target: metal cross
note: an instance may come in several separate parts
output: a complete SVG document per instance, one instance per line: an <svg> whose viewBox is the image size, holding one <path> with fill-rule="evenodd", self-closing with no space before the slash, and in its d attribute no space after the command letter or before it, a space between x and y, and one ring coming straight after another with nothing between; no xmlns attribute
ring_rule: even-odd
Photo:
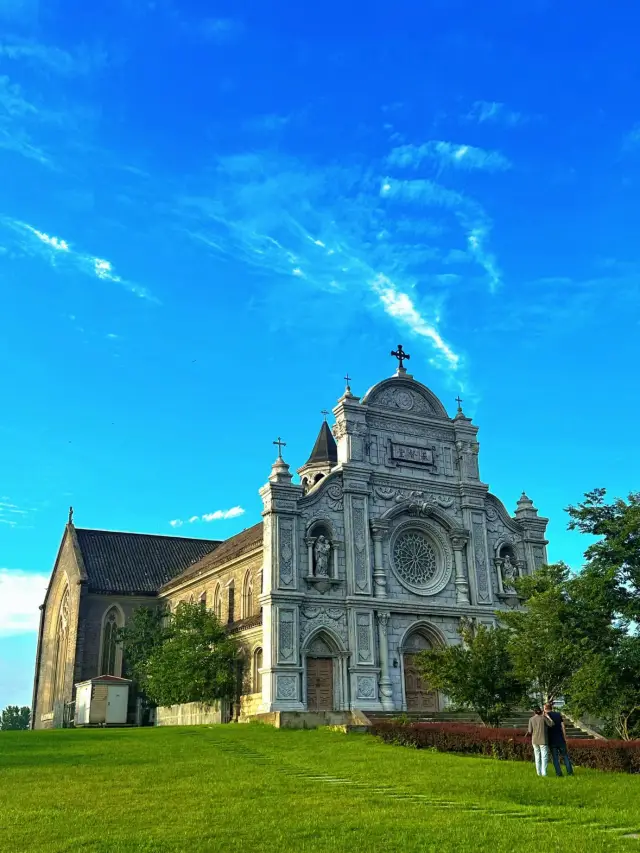
<svg viewBox="0 0 640 853"><path fill-rule="evenodd" d="M457 396L459 397L455 398L457 403L458 403L458 411L462 411L462 402L463 402L459 395Z"/></svg>
<svg viewBox="0 0 640 853"><path fill-rule="evenodd" d="M321 410L321 413L324 417L325 422L326 422L328 414L329 414L328 410Z"/></svg>
<svg viewBox="0 0 640 853"><path fill-rule="evenodd" d="M274 445L278 445L278 458L282 460L282 446L286 446L286 442L283 442L280 437L279 435L277 439L277 440L272 442Z"/></svg>
<svg viewBox="0 0 640 853"><path fill-rule="evenodd" d="M73 522L73 515L74 511L72 505L69 509L68 524L72 524Z"/></svg>
<svg viewBox="0 0 640 853"><path fill-rule="evenodd" d="M403 360L409 360L411 356L404 351L402 345L398 345L397 351L391 351L391 355L397 358L399 362L399 367L402 371L403 367Z"/></svg>
<svg viewBox="0 0 640 853"><path fill-rule="evenodd" d="M344 376L344 378L347 384L347 387L349 387L349 384L352 377L349 376L348 373Z"/></svg>

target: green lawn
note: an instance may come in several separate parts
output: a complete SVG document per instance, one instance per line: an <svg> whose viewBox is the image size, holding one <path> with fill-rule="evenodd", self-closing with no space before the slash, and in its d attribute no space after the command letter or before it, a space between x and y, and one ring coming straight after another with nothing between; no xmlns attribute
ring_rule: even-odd
<svg viewBox="0 0 640 853"><path fill-rule="evenodd" d="M0 734L0 850L15 853L57 853L61 851L147 851L151 853L189 853L199 851L391 851L492 851L640 851L640 840L625 839L623 835L640 831L640 778L578 769L574 779L536 778L533 765L453 756L384 745L371 737L322 731L280 731L255 724L207 727L113 730L73 730Z"/></svg>

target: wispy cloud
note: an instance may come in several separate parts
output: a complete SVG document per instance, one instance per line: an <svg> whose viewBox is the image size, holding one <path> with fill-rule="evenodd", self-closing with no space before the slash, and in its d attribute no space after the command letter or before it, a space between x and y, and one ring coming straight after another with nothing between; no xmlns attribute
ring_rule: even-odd
<svg viewBox="0 0 640 853"><path fill-rule="evenodd" d="M209 523L213 521L230 519L238 517L244 514L245 510L240 506L236 506L226 510L217 510L213 512L200 515L195 515L185 520L179 519L174 519L169 522L170 526L174 528L179 528L187 524L193 524L201 522Z"/></svg>
<svg viewBox="0 0 640 853"><path fill-rule="evenodd" d="M38 627L39 617L39 606L43 601L49 579L47 575L5 568L0 568L0 636L36 631Z"/></svg>
<svg viewBox="0 0 640 853"><path fill-rule="evenodd" d="M9 527L17 527L25 518L28 514L29 510L19 506L8 499L4 497L0 499L0 523Z"/></svg>
<svg viewBox="0 0 640 853"><path fill-rule="evenodd" d="M640 153L640 121L634 125L634 126L625 136L623 139L623 150L628 153L636 151Z"/></svg>
<svg viewBox="0 0 640 853"><path fill-rule="evenodd" d="M463 117L468 121L475 122L479 124L488 123L498 124L509 127L514 127L528 123L531 119L524 114L510 109L503 103L495 101L486 101L480 100L474 102L468 113Z"/></svg>
<svg viewBox="0 0 640 853"><path fill-rule="evenodd" d="M32 39L26 39L15 36L5 37L0 40L0 58L29 66L48 73L53 73L66 78L89 74L107 64L107 53L100 48L91 48L82 46L72 53L57 46L44 44Z"/></svg>
<svg viewBox="0 0 640 853"><path fill-rule="evenodd" d="M21 221L8 218L0 219L0 223L14 235L14 248L27 254L41 257L55 267L60 263L67 263L80 272L98 279L116 284L141 298L156 302L158 301L147 289L116 274L110 261L75 249L67 240L49 234Z"/></svg>
<svg viewBox="0 0 640 853"><path fill-rule="evenodd" d="M411 332L422 337L429 339L432 344L445 358L448 363L454 368L458 366L460 358L445 341L437 330L434 323L429 323L417 308L409 295L399 291L395 286L386 276L380 274L371 282L373 290L378 294L385 309L389 315L401 321Z"/></svg>
<svg viewBox="0 0 640 853"><path fill-rule="evenodd" d="M236 40L242 33L244 28L242 22L238 20L229 18L216 18L212 17L204 20L199 23L198 28L201 35L207 40L219 44L229 43Z"/></svg>
<svg viewBox="0 0 640 853"><path fill-rule="evenodd" d="M511 166L509 160L497 151L491 151L466 144L456 144L445 141L432 140L420 145L403 145L393 149L387 159L388 165L403 168L417 168L426 161L432 161L444 168L451 168L463 170L479 170L492 172L508 170Z"/></svg>

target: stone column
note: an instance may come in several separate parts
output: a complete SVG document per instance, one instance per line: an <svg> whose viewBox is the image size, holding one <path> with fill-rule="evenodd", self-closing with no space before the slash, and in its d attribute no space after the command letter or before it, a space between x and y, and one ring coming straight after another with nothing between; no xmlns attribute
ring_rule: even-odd
<svg viewBox="0 0 640 853"><path fill-rule="evenodd" d="M307 576L311 578L314 574L313 567L313 546L315 541L315 537L305 537L305 544L307 545L308 553L308 569Z"/></svg>
<svg viewBox="0 0 640 853"><path fill-rule="evenodd" d="M382 542L388 530L388 522L372 521L371 525L372 536L374 544L374 570L373 574L374 586L374 597L386 598L387 593L387 579L383 561Z"/></svg>
<svg viewBox="0 0 640 853"><path fill-rule="evenodd" d="M388 644L388 636L387 636L390 614L385 611L378 611L377 614L378 637L381 673L379 685L380 699L384 711L393 711L394 709L392 684L389 669Z"/></svg>
<svg viewBox="0 0 640 853"><path fill-rule="evenodd" d="M469 538L466 533L456 533L451 538L451 543L454 550L456 598L457 604L470 605L469 590L469 583L464 569L463 558L463 551Z"/></svg>

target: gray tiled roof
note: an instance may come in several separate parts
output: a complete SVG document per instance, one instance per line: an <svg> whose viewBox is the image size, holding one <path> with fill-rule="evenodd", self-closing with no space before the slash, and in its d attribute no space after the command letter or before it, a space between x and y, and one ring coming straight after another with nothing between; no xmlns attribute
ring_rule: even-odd
<svg viewBox="0 0 640 853"><path fill-rule="evenodd" d="M192 577L231 561L262 545L263 539L263 521L246 529L222 542L213 554L204 557L192 566L188 566L179 576L175 576L166 583L163 592Z"/></svg>
<svg viewBox="0 0 640 853"><path fill-rule="evenodd" d="M138 594L145 595L156 594L163 585L218 547L221 540L208 540L168 536L75 528L75 532L87 574L89 591L96 593Z"/></svg>

